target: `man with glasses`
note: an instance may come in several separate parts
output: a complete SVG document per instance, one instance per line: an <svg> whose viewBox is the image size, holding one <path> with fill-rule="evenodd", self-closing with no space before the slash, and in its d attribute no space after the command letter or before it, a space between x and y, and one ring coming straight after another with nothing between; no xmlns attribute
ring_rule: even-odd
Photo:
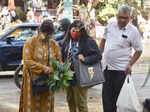
<svg viewBox="0 0 150 112"><path fill-rule="evenodd" d="M103 104L104 112L116 112L117 109L116 104L117 99L125 79L126 75L130 75L133 64L138 60L141 55L142 51L141 35L139 33L136 27L133 26L130 22L131 13L131 9L129 6L125 5L122 5L118 10L117 16L115 21L112 21L107 25L105 30L103 39L101 40L100 47L103 53L104 50L104 68L105 82L103 85L103 93L102 91ZM134 48L135 52L132 57L132 48Z"/></svg>

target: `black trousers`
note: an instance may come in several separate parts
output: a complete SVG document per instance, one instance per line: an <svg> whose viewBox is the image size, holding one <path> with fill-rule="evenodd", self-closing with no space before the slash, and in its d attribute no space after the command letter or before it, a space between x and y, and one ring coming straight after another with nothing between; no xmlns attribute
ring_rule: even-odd
<svg viewBox="0 0 150 112"><path fill-rule="evenodd" d="M116 112L117 110L116 104L117 100L118 97L121 89L125 80L126 76L124 71L108 70L106 69L104 72L105 79L105 83L103 84L102 93L103 109L105 110L102 112Z"/></svg>

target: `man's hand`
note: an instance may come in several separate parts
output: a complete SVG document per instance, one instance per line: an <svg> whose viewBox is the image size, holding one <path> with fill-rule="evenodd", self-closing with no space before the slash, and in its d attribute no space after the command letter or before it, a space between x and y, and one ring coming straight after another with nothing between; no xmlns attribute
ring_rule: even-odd
<svg viewBox="0 0 150 112"><path fill-rule="evenodd" d="M51 67L45 66L44 71L45 74L51 74L53 72L53 68Z"/></svg>
<svg viewBox="0 0 150 112"><path fill-rule="evenodd" d="M83 55L81 54L79 54L78 57L79 60L84 61L85 59Z"/></svg>
<svg viewBox="0 0 150 112"><path fill-rule="evenodd" d="M136 51L131 59L129 64L127 65L126 70L127 71L125 71L128 76L129 73L130 75L132 71L132 67L134 63L138 60L142 53L142 51Z"/></svg>
<svg viewBox="0 0 150 112"><path fill-rule="evenodd" d="M131 64L128 64L126 68L126 72L125 70L126 75L131 75L132 69L132 68Z"/></svg>

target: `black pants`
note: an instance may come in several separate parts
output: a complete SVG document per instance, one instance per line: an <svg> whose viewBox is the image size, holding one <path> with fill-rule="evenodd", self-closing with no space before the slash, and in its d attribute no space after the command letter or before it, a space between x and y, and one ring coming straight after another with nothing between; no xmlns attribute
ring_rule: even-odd
<svg viewBox="0 0 150 112"><path fill-rule="evenodd" d="M126 76L124 71L108 70L106 69L104 72L105 80L105 84L104 82L102 92L103 106L104 112L116 112L117 110L116 104L117 100L118 97L121 89L125 80Z"/></svg>

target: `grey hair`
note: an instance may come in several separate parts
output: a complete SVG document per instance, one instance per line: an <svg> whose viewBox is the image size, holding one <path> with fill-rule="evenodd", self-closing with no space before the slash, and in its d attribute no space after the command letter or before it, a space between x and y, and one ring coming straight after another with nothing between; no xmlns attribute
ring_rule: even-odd
<svg viewBox="0 0 150 112"><path fill-rule="evenodd" d="M126 5L122 5L118 10L118 14L121 13L129 13L131 17L132 15L132 10L130 6Z"/></svg>

